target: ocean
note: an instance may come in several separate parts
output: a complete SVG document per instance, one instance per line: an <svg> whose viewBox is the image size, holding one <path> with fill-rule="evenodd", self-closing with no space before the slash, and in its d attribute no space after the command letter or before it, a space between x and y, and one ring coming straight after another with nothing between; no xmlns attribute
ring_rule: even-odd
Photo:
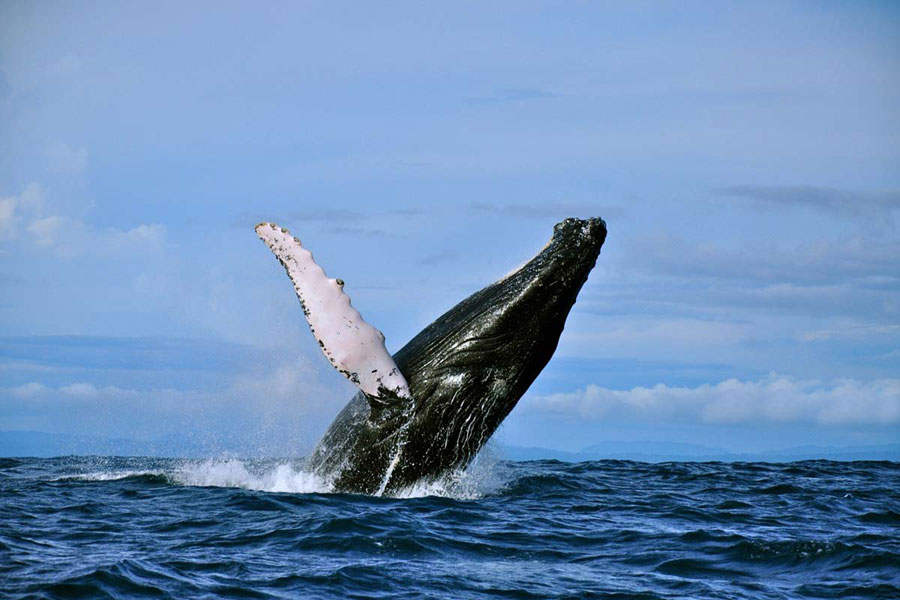
<svg viewBox="0 0 900 600"><path fill-rule="evenodd" d="M779 464L759 463L511 462L482 457L470 469L442 483L410 489L390 498L328 493L327 483L304 471L302 460L196 460L110 457L0 458L0 598L553 598L666 599L900 598L900 463L811 461Z"/></svg>

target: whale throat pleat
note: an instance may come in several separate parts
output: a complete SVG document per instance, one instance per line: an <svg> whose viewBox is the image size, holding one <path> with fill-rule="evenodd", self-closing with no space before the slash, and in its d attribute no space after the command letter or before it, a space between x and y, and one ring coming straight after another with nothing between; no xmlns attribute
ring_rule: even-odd
<svg viewBox="0 0 900 600"><path fill-rule="evenodd" d="M383 333L363 319L361 315L351 304L349 296L344 292L342 280L329 278L321 267L315 262L311 253L286 229L271 223L261 223L255 228L258 235L281 262L291 280L309 325L322 351L334 367L359 387L368 398L382 400L394 398L410 399L408 384L385 346Z"/></svg>

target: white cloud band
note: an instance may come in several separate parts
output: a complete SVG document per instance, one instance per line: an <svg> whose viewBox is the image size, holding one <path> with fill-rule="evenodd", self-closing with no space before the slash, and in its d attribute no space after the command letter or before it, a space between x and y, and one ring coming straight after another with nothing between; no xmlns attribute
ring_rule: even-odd
<svg viewBox="0 0 900 600"><path fill-rule="evenodd" d="M662 421L671 420L721 424L764 422L833 425L867 424L888 425L900 424L900 379L882 379L870 381L843 379L828 383L812 380L801 380L775 373L756 381L726 380L716 384L704 384L693 388L668 386L661 384L651 387L636 387L629 390L611 390L593 384L574 392L528 397L522 403L526 411L558 414L587 419L610 421Z"/></svg>

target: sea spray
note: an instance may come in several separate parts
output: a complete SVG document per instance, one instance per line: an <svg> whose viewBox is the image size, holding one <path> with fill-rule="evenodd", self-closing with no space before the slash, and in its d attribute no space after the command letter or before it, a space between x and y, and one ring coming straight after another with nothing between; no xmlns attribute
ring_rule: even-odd
<svg viewBox="0 0 900 600"><path fill-rule="evenodd" d="M236 459L221 460L209 459L201 461L185 461L173 474L173 479L180 484L188 486L217 487L234 487L260 491L284 493L327 493L331 491L331 485L329 481L314 473L304 470L302 462L286 461L244 461Z"/></svg>

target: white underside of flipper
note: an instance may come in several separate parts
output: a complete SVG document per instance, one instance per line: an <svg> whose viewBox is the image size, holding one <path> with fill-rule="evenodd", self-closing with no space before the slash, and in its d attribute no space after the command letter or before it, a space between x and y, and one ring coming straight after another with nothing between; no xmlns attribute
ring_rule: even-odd
<svg viewBox="0 0 900 600"><path fill-rule="evenodd" d="M371 399L411 398L408 384L385 346L383 334L363 319L361 315L351 304L349 296L344 292L342 280L329 278L297 238L292 236L288 230L271 223L261 223L255 227L257 233L284 266L291 280L310 327L322 350L334 367L352 381Z"/></svg>

